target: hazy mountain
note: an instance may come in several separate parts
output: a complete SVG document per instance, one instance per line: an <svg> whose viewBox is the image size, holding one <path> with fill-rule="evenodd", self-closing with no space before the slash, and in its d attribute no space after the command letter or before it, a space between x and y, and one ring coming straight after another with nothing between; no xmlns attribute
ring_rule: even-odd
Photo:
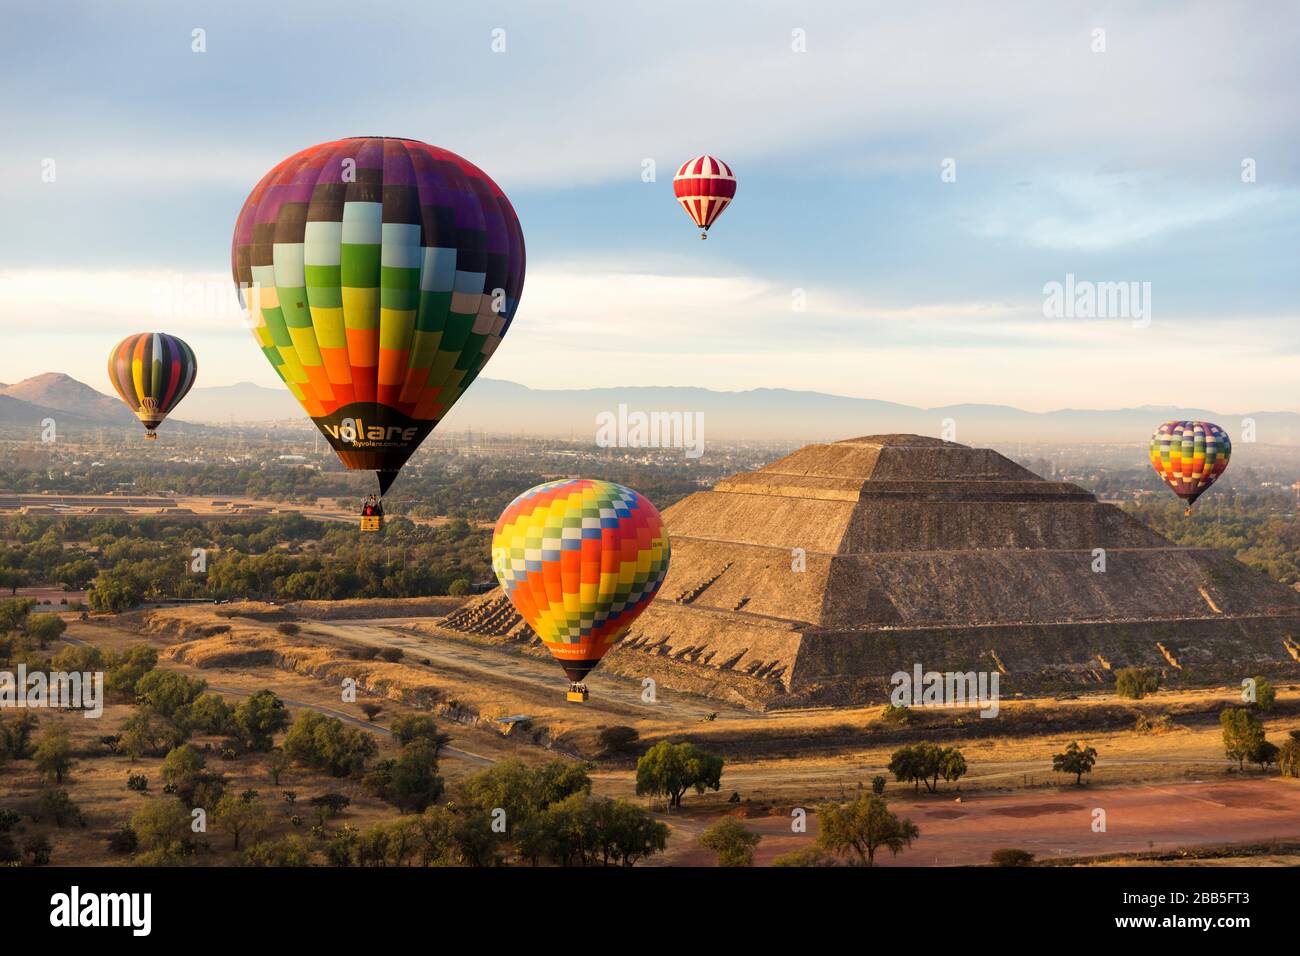
<svg viewBox="0 0 1300 956"><path fill-rule="evenodd" d="M768 389L728 392L689 387L643 387L584 389L533 389L508 381L479 378L441 426L441 431L472 429L499 433L594 438L598 413L617 414L620 403L629 411L703 413L704 439L775 439L795 441L835 440L860 435L900 432L940 437L946 420L952 419L957 442L978 444L1009 441L1082 442L1145 442L1157 424L1175 417L1215 421L1235 436L1242 434L1243 418L1253 418L1259 443L1300 445L1300 414L1289 412L1230 413L1208 409L1148 406L1108 410L1068 409L1038 413L1001 405L961 404L926 409L879 400L844 397L817 392ZM65 419L111 425L134 419L120 401L59 373L48 373L0 389L0 423L37 421L54 410L62 410ZM222 423L303 420L306 414L287 391L245 383L194 388L170 419L177 421Z"/></svg>
<svg viewBox="0 0 1300 956"><path fill-rule="evenodd" d="M49 372L28 378L18 383L0 388L0 395L35 406L39 409L52 410L70 415L80 421L108 424L133 421L135 417L117 397L111 397L63 373Z"/></svg>
<svg viewBox="0 0 1300 956"><path fill-rule="evenodd" d="M272 421L303 418L305 414L300 404L286 389L267 388L248 382L225 386L194 387L177 410L176 415L189 421L213 423Z"/></svg>

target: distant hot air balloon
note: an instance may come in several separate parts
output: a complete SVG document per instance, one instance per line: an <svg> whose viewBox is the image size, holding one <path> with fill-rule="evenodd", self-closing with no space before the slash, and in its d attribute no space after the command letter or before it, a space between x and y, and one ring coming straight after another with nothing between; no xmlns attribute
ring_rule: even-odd
<svg viewBox="0 0 1300 956"><path fill-rule="evenodd" d="M249 195L236 222L232 254L234 275L261 350L349 469L376 470L382 495L405 462L477 376L511 325L522 291L525 267L524 240L516 214L504 193L482 170L451 152L407 138L357 137L320 144L293 155L266 174Z"/></svg>
<svg viewBox="0 0 1300 956"><path fill-rule="evenodd" d="M1231 454L1231 442L1226 432L1214 423L1198 421L1170 421L1159 426L1153 434L1150 447L1151 462L1156 471L1175 493L1187 502L1186 515L1190 515L1192 505L1217 479L1227 467Z"/></svg>
<svg viewBox="0 0 1300 956"><path fill-rule="evenodd" d="M603 480L570 479L544 483L521 494L504 510L495 527L492 543L493 568L504 592L561 665L571 682L569 700L587 699L582 681L652 600L667 572L670 555L669 540L659 513L647 499L632 489Z"/></svg>
<svg viewBox="0 0 1300 956"><path fill-rule="evenodd" d="M179 338L165 333L136 333L120 341L110 353L108 364L109 378L122 399L138 417L146 429L146 439L157 439L155 430L190 390L197 372L197 363L191 347Z"/></svg>
<svg viewBox="0 0 1300 956"><path fill-rule="evenodd" d="M674 191L678 201L697 226L701 227L701 239L707 239L707 230L728 206L734 197L736 190L736 179L729 166L717 158L706 154L690 159L679 168L673 179Z"/></svg>

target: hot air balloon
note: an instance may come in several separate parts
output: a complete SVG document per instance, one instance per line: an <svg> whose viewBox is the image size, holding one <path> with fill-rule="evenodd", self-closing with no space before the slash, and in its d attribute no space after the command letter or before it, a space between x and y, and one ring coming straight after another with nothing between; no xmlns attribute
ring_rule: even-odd
<svg viewBox="0 0 1300 956"><path fill-rule="evenodd" d="M1231 454L1231 442L1226 432L1214 423L1198 421L1169 421L1158 427L1153 434L1150 447L1151 462L1155 470L1177 495L1187 502L1186 515L1190 515L1193 502L1214 483L1227 467Z"/></svg>
<svg viewBox="0 0 1300 956"><path fill-rule="evenodd" d="M122 399L138 417L146 429L146 439L157 440L156 429L189 391L195 379L197 368L195 356L189 345L177 337L160 332L134 334L120 341L110 353L108 364L109 378Z"/></svg>
<svg viewBox="0 0 1300 956"><path fill-rule="evenodd" d="M523 287L526 251L518 219L507 197L482 170L451 152L409 138L355 137L317 145L287 158L263 177L246 200L235 226L231 265L255 335L264 354L348 468L376 471L382 496L406 461L481 371L511 324Z"/></svg>
<svg viewBox="0 0 1300 956"><path fill-rule="evenodd" d="M583 680L655 596L667 572L670 555L669 540L659 513L647 499L630 488L602 480L569 479L540 484L517 497L502 513L495 527L492 542L493 568L504 592L563 668L570 680L569 701L586 701L587 693Z"/></svg>
<svg viewBox="0 0 1300 956"><path fill-rule="evenodd" d="M736 179L729 166L717 158L706 154L690 159L680 167L674 177L673 184L676 198L686 212L701 230L701 239L707 239L709 228L731 202L736 192Z"/></svg>

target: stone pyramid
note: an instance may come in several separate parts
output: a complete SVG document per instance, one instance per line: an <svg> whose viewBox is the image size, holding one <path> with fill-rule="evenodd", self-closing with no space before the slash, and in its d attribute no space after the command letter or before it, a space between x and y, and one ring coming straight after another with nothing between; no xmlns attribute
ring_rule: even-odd
<svg viewBox="0 0 1300 956"><path fill-rule="evenodd" d="M805 447L755 472L734 475L664 511L672 543L671 569L658 597L602 665L621 674L765 708L884 701L895 671L999 671L1003 694L1103 684L1113 668L1135 664L1163 669L1172 680L1235 680L1260 672L1300 675L1300 595L1217 550L1177 547L1116 507L1071 484L1044 480L993 451L912 435L879 435ZM494 590L444 621L446 627L503 640L536 641L499 591Z"/></svg>

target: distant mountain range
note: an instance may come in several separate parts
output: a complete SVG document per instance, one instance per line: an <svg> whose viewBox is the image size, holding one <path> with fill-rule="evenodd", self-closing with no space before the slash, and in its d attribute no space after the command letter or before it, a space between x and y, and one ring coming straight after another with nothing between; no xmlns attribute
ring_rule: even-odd
<svg viewBox="0 0 1300 956"><path fill-rule="evenodd" d="M955 426L955 440L968 445L1012 441L1132 443L1145 441L1157 424L1176 417L1215 421L1235 436L1241 434L1243 417L1254 419L1257 442L1273 445L1300 445L1300 413L1286 412L1227 413L1208 409L1148 406L1110 410L1069 409L1040 413L998 405L960 404L926 409L884 401L774 388L729 392L687 387L647 387L540 390L505 381L479 378L443 423L440 429L564 437L594 437L598 413L618 414L620 403L629 411L703 413L704 439L818 441L880 433L913 433L940 437L949 418ZM114 425L134 422L134 417L121 402L61 373L46 373L0 389L0 424L35 423L48 416L73 425ZM193 388L171 420L214 424L303 420L304 412L287 391L247 383Z"/></svg>

